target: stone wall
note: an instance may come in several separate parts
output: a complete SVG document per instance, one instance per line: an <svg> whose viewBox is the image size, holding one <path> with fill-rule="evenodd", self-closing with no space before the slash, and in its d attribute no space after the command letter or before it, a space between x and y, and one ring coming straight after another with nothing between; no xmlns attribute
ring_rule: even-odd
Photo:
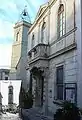
<svg viewBox="0 0 82 120"><path fill-rule="evenodd" d="M49 75L48 79L49 77L48 82L48 107L50 111L54 112L55 110L55 105L53 103L54 99L58 98L57 97L56 89L57 91L56 86L57 88L56 83L56 67L61 66L59 65L64 65L64 83L77 83L77 73L78 69L77 60L76 50L73 50L69 52L59 56L50 60L49 65ZM50 92L51 90L51 94Z"/></svg>

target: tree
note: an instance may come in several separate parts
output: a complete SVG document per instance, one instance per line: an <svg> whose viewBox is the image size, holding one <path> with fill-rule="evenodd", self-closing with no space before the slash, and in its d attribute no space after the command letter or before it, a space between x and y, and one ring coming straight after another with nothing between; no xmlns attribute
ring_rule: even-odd
<svg viewBox="0 0 82 120"><path fill-rule="evenodd" d="M19 96L19 107L22 108L27 109L32 108L33 102L33 96L31 92L30 91L26 92L24 88L22 86L22 82L21 85Z"/></svg>
<svg viewBox="0 0 82 120"><path fill-rule="evenodd" d="M54 120L80 120L80 115L78 107L73 103L71 103L67 101L63 103L62 109L59 109L57 110L55 115L54 116Z"/></svg>

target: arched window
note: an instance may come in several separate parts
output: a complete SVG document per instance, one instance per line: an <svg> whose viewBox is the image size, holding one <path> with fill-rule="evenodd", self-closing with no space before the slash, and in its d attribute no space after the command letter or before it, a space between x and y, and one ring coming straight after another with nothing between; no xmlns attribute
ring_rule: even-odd
<svg viewBox="0 0 82 120"><path fill-rule="evenodd" d="M65 33L65 17L64 10L64 6L65 5L61 4L58 10L58 38L63 36Z"/></svg>
<svg viewBox="0 0 82 120"><path fill-rule="evenodd" d="M19 41L19 32L17 32L16 37L16 41Z"/></svg>
<svg viewBox="0 0 82 120"><path fill-rule="evenodd" d="M42 26L41 35L41 43L43 43L45 38L45 33L46 25L45 21Z"/></svg>
<svg viewBox="0 0 82 120"><path fill-rule="evenodd" d="M34 45L34 42L35 38L34 37L34 33L32 36L32 42L31 46L33 49Z"/></svg>

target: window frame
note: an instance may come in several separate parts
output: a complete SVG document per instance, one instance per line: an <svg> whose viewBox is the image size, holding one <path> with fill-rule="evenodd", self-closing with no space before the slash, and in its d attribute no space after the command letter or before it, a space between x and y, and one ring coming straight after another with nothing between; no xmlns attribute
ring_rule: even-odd
<svg viewBox="0 0 82 120"><path fill-rule="evenodd" d="M32 49L34 47L35 41L35 36L33 32L32 36L31 47Z"/></svg>
<svg viewBox="0 0 82 120"><path fill-rule="evenodd" d="M63 64L56 67L56 91L57 89L56 94L56 98L59 100L64 100L64 65ZM57 73L59 68L62 68L63 69L62 73L63 71L62 80L63 78L62 83L58 83L58 75L57 77L58 74ZM60 99L61 96L58 96L58 92L59 88L58 90L59 85L61 88L62 86L62 99Z"/></svg>
<svg viewBox="0 0 82 120"><path fill-rule="evenodd" d="M46 22L43 22L43 24L41 30L41 43L45 42L44 41L45 35L46 26Z"/></svg>
<svg viewBox="0 0 82 120"><path fill-rule="evenodd" d="M16 34L16 42L19 41L19 30Z"/></svg>
<svg viewBox="0 0 82 120"><path fill-rule="evenodd" d="M58 11L58 21L57 28L58 38L62 37L65 33L65 14L64 5L62 4L60 4ZM61 22L61 23L60 24L60 22Z"/></svg>

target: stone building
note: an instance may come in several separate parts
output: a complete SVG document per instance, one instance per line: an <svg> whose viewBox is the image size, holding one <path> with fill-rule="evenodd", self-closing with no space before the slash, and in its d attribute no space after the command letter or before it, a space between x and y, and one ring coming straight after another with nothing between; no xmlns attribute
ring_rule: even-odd
<svg viewBox="0 0 82 120"><path fill-rule="evenodd" d="M9 79L9 75L10 69L0 69L0 80L8 80Z"/></svg>
<svg viewBox="0 0 82 120"><path fill-rule="evenodd" d="M34 107L39 107L43 108L44 112L48 115L48 111L54 113L56 109L58 104L64 100L71 100L69 101L76 103L81 109L82 107L82 97L81 93L82 89L82 43L82 38L81 31L82 33L81 18L81 0L49 0L49 2L41 6L37 14L36 18L34 22L27 33L28 33L28 42L27 47L28 45L27 67L26 65L27 71L27 79L29 82L29 89L33 91L32 92L34 96Z"/></svg>
<svg viewBox="0 0 82 120"><path fill-rule="evenodd" d="M14 30L14 41L12 47L12 52L11 63L10 78L12 80L23 80L24 86L25 88L26 82L26 73L27 75L26 71L26 67L25 69L26 65L25 67L26 62L27 58L27 32L29 29L31 25L29 16L27 10L26 12L26 8L25 8L20 17L20 18L16 24L15 23Z"/></svg>
<svg viewBox="0 0 82 120"><path fill-rule="evenodd" d="M11 83L8 87L8 108L11 112L13 109L13 96L14 98L13 93L13 87Z"/></svg>
<svg viewBox="0 0 82 120"><path fill-rule="evenodd" d="M3 99L1 92L0 93L0 113L2 110L2 97Z"/></svg>

